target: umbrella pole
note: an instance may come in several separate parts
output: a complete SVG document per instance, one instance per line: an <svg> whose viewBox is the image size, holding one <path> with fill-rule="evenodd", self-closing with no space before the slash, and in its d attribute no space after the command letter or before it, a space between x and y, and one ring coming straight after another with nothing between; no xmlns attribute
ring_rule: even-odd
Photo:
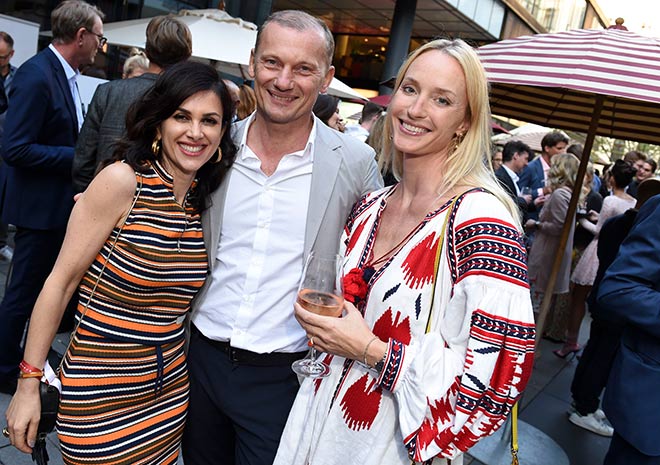
<svg viewBox="0 0 660 465"><path fill-rule="evenodd" d="M539 311L539 315L536 324L536 329L535 350L537 350L541 339L552 299L557 277L561 264L571 227L574 222L574 218L583 182L590 156L604 101L602 94L596 97L595 105L588 133L585 142L584 148L566 216L561 233L560 239L542 303Z"/></svg>

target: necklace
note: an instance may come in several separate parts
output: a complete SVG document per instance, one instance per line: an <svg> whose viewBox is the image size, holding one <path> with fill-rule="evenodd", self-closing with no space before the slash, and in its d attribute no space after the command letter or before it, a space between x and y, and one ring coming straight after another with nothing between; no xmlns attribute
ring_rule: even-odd
<svg viewBox="0 0 660 465"><path fill-rule="evenodd" d="M344 294L345 299L353 303L362 311L369 288L369 283L372 277L376 272L375 267L383 264L399 251L412 236L417 232L420 225L428 216L428 211L423 219L398 243L379 257L375 259L368 260L363 266L354 268L344 275L342 279ZM429 206L429 211L433 204L444 196L450 189L445 189L442 193L435 197ZM373 255L373 248L370 253Z"/></svg>
<svg viewBox="0 0 660 465"><path fill-rule="evenodd" d="M421 223L428 215L435 203L446 195L454 187L447 187L442 191L430 202L423 219L416 224L401 241L381 255L377 258L372 258L365 263L364 268L372 268L374 269L388 260L392 256L396 254L410 239L417 231ZM373 248L370 254L373 256Z"/></svg>

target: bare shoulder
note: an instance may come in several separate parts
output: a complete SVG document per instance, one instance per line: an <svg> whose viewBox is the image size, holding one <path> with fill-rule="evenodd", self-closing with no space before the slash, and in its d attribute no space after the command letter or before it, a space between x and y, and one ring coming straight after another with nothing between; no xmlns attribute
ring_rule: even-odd
<svg viewBox="0 0 660 465"><path fill-rule="evenodd" d="M97 174L87 190L91 190L103 192L117 196L120 198L133 196L137 184L135 172L127 163L116 162L104 168L104 169Z"/></svg>
<svg viewBox="0 0 660 465"><path fill-rule="evenodd" d="M95 177L78 201L77 206L83 206L98 212L103 212L109 216L118 218L123 216L127 213L135 193L137 183L134 170L126 163L117 162L106 167L100 172Z"/></svg>

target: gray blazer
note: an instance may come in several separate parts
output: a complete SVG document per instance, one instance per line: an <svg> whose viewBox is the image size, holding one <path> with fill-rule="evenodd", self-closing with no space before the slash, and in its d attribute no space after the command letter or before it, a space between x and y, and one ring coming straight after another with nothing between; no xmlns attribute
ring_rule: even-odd
<svg viewBox="0 0 660 465"><path fill-rule="evenodd" d="M303 258L313 250L325 255L337 253L343 228L355 202L364 195L382 187L383 182L375 161L375 152L367 145L352 137L340 133L328 127L317 118L317 126L309 205L308 207ZM215 263L224 212L224 202L231 174L231 169L220 186L212 195L212 205L202 216L204 239L208 254L209 266L209 274L205 284L198 294L193 304L193 308L205 298ZM240 141L246 128L246 119L235 124L233 128L233 141Z"/></svg>
<svg viewBox="0 0 660 465"><path fill-rule="evenodd" d="M91 181L100 162L111 157L114 151L116 142L125 134L125 119L130 105L142 97L154 84L158 76L150 72L134 78L115 80L101 85L97 88L90 105L75 148L72 171L73 184L75 192L83 192Z"/></svg>

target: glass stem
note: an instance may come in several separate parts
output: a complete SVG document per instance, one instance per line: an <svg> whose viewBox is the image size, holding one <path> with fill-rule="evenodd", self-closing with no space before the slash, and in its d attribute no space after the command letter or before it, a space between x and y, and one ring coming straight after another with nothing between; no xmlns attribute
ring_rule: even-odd
<svg viewBox="0 0 660 465"><path fill-rule="evenodd" d="M309 356L312 361L312 362L316 362L317 354L317 352L313 345L310 348Z"/></svg>

